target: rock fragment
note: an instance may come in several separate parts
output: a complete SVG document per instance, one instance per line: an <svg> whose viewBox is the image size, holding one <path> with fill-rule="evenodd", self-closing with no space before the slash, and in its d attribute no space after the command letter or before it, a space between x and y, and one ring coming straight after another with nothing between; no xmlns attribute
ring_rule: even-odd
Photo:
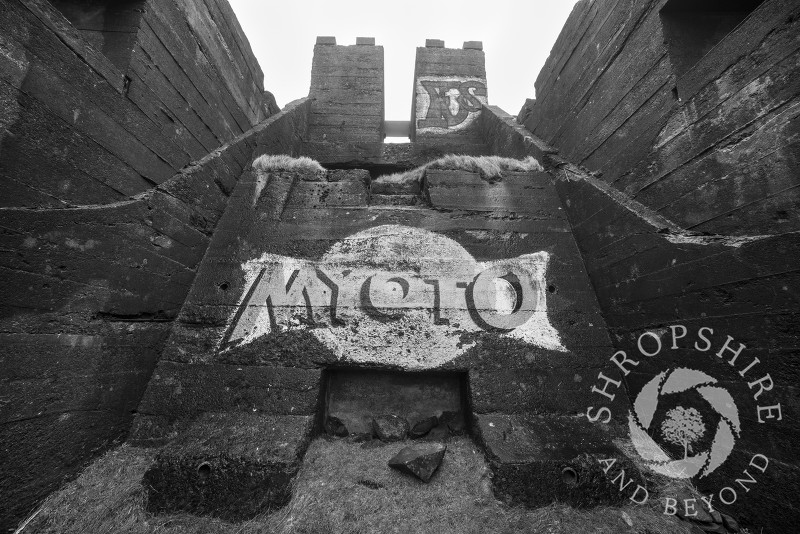
<svg viewBox="0 0 800 534"><path fill-rule="evenodd" d="M428 482L439 467L446 451L446 445L442 443L430 442L421 442L404 448L388 461L388 465L403 472L413 475L420 479L424 482Z"/></svg>
<svg viewBox="0 0 800 534"><path fill-rule="evenodd" d="M345 424L338 418L334 416L328 416L325 422L325 431L330 435L340 437L346 437L350 434Z"/></svg>
<svg viewBox="0 0 800 534"><path fill-rule="evenodd" d="M436 416L432 416L421 420L415 423L411 428L409 434L411 438L417 438L422 437L429 433L433 428L437 426L438 422L438 418Z"/></svg>
<svg viewBox="0 0 800 534"><path fill-rule="evenodd" d="M400 441L405 439L409 431L409 425L405 418L394 415L386 415L372 419L372 425L374 434L382 441L387 442Z"/></svg>

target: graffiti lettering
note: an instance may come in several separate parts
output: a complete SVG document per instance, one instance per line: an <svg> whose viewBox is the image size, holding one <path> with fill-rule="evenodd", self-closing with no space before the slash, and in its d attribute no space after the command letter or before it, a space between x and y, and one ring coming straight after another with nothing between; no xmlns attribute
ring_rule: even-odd
<svg viewBox="0 0 800 534"><path fill-rule="evenodd" d="M294 321L304 324L315 324L317 321L314 316L315 311L327 309L330 320L334 323L338 297L338 286L323 272L311 265L297 266L300 262L291 258L285 258L270 266L266 266L261 269L237 312L231 328L223 341L223 348L229 347L238 341L274 330L280 325L285 325ZM287 280L286 273L290 273Z"/></svg>
<svg viewBox="0 0 800 534"><path fill-rule="evenodd" d="M548 321L544 280L549 256L545 251L510 258L478 263L458 242L432 232L394 225L386 225L359 232L334 245L323 257L315 261L268 254L243 264L245 288L220 344L221 351L250 343L272 332L306 329L344 360L356 362L384 362L408 368L431 368L457 357L477 342L473 333L488 331L515 338L547 349L563 351L558 333Z"/></svg>
<svg viewBox="0 0 800 534"><path fill-rule="evenodd" d="M465 127L475 119L483 104L487 103L487 91L485 81L476 79L429 77L419 79L417 91L417 132L442 132L448 130L457 130Z"/></svg>
<svg viewBox="0 0 800 534"><path fill-rule="evenodd" d="M468 311L476 326L483 330L509 332L526 324L540 307L541 287L532 270L525 265L531 258L522 257L492 265L479 273L471 281L449 278L423 280L418 274L381 272L357 275L347 268L334 275L331 270L337 267L305 262L290 257L272 256L268 265L261 269L240 306L224 344L228 346L257 335L294 326L317 326L337 323L337 308L341 294L344 301L351 301L365 313L381 320L399 320L405 310L421 309L430 311L434 322L444 320L449 323L447 316L451 311ZM357 299L349 298L357 291Z"/></svg>

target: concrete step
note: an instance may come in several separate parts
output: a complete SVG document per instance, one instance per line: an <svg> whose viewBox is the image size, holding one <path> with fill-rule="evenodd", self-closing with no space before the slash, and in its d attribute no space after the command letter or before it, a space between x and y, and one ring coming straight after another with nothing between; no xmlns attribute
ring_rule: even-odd
<svg viewBox="0 0 800 534"><path fill-rule="evenodd" d="M153 463L143 476L143 484L148 492L147 511L158 514L182 512L218 517L228 521L242 521L287 504L291 498L291 481L298 471L311 437L314 417L310 416L271 416L243 412L205 413L157 454Z"/></svg>
<svg viewBox="0 0 800 534"><path fill-rule="evenodd" d="M630 499L638 485L646 487L643 476L626 455L613 444L611 434L595 426L582 417L545 415L475 414L473 430L483 447L493 473L493 488L497 497L509 503L523 504L532 508L546 506L555 502L562 502L575 507L590 507L600 505L619 505ZM610 462L598 461L614 459L614 464L608 469ZM623 478L618 477L624 468ZM640 491L638 497L645 494Z"/></svg>

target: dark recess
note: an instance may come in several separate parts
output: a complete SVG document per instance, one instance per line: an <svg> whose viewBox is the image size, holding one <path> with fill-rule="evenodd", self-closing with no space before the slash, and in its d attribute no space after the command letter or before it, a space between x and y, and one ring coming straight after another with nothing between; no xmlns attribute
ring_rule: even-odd
<svg viewBox="0 0 800 534"><path fill-rule="evenodd" d="M441 390L433 396L439 405L442 401L442 395L455 389L457 397L456 403L460 412L464 416L465 431L469 434L472 421L469 415L471 413L469 380L467 372L419 371L393 371L356 368L328 368L324 373L322 399L325 405L319 412L322 417L317 426L317 431L323 431L322 422L332 410L340 410L342 406L331 406L332 397L347 397L346 403L351 410L355 404L366 413L370 413L374 416L393 414L398 407L398 399L403 398L408 406L403 407L410 413L419 412L420 419L430 414L425 411L437 412L437 406L425 406L426 392L434 388ZM360 394L356 391L358 383L367 383L384 385L374 391L364 391ZM394 413L406 417L407 413Z"/></svg>
<svg viewBox="0 0 800 534"><path fill-rule="evenodd" d="M676 76L681 76L688 71L726 36L743 22L764 0L669 0L660 12L667 48Z"/></svg>
<svg viewBox="0 0 800 534"><path fill-rule="evenodd" d="M57 8L81 34L84 39L97 50L101 52L116 66L123 72L127 70L138 31L145 4L145 0L51 0L52 5Z"/></svg>
<svg viewBox="0 0 800 534"><path fill-rule="evenodd" d="M367 170L370 174L371 179L375 179L381 176L408 171L414 167L412 165L392 164L372 164L361 161L355 161L351 163L345 162L346 163L323 164L324 168L328 170L343 170L362 169Z"/></svg>

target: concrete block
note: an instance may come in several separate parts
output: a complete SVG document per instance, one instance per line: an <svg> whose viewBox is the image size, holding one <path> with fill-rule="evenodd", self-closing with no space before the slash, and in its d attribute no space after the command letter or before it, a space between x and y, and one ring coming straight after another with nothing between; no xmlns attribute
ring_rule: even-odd
<svg viewBox="0 0 800 534"><path fill-rule="evenodd" d="M336 45L336 40L335 36L317 36L316 40L316 44L319 45Z"/></svg>
<svg viewBox="0 0 800 534"><path fill-rule="evenodd" d="M465 49L483 50L483 46L482 41L465 41L462 48Z"/></svg>
<svg viewBox="0 0 800 534"><path fill-rule="evenodd" d="M611 435L590 424L585 418L544 416L514 416L502 414L475 415L476 430L487 455L493 474L493 488L497 497L509 503L517 503L532 507L546 506L554 502L564 502L576 507L618 504L630 498L639 484L646 487L643 477L627 457L612 444ZM624 492L619 490L619 480L612 482L624 468L624 481L632 480ZM612 459L616 460L606 474L600 460ZM637 498L643 497L641 491Z"/></svg>
<svg viewBox="0 0 800 534"><path fill-rule="evenodd" d="M444 48L445 44L443 40L437 39L426 39L425 46L425 47L430 48Z"/></svg>
<svg viewBox="0 0 800 534"><path fill-rule="evenodd" d="M356 40L356 45L361 45L374 46L375 44L375 38L373 37L357 37Z"/></svg>
<svg viewBox="0 0 800 534"><path fill-rule="evenodd" d="M215 413L202 416L175 440L163 448L144 476L143 483L148 492L147 510L157 514L183 512L219 517L229 521L239 521L249 519L269 509L284 506L291 499L291 480L297 472L308 444L313 426L313 416L269 416L245 413Z"/></svg>

